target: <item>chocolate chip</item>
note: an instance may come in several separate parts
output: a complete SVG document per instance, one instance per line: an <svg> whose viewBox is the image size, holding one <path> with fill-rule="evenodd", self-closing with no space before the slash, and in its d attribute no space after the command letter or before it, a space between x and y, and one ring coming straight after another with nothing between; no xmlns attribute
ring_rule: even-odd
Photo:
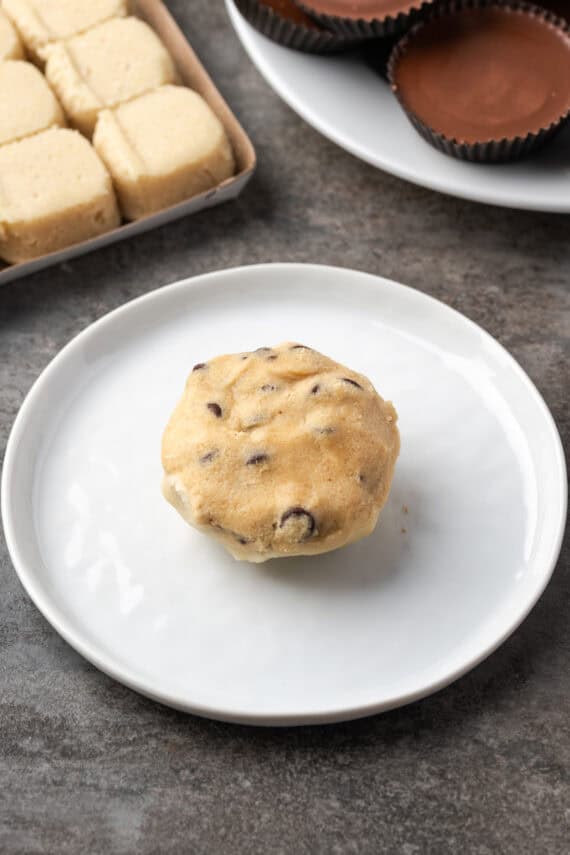
<svg viewBox="0 0 570 855"><path fill-rule="evenodd" d="M259 348L258 348L253 352L258 353L270 352L271 350L271 348L267 347L261 347Z"/></svg>
<svg viewBox="0 0 570 855"><path fill-rule="evenodd" d="M267 357L267 360L276 360L278 357L278 355L276 354L272 354Z"/></svg>
<svg viewBox="0 0 570 855"><path fill-rule="evenodd" d="M215 449L201 456L199 460L200 464L205 464L210 462L218 455L218 451L219 450Z"/></svg>
<svg viewBox="0 0 570 855"><path fill-rule="evenodd" d="M282 529L289 519L304 518L306 530L299 542L307 541L313 534L316 528L316 524L314 516L304 508L299 506L295 506L288 509L282 516L280 522L279 527Z"/></svg>
<svg viewBox="0 0 570 855"><path fill-rule="evenodd" d="M206 364L207 363L199 363L195 365L194 366L192 370L193 372L196 371L201 370L207 367Z"/></svg>
<svg viewBox="0 0 570 855"><path fill-rule="evenodd" d="M366 482L366 478L364 474L360 473L358 476L358 479L361 484L365 483Z"/></svg>
<svg viewBox="0 0 570 855"><path fill-rule="evenodd" d="M251 542L251 541L240 534L230 530L223 530L228 534L235 538L240 545L246 545Z"/></svg>
<svg viewBox="0 0 570 855"><path fill-rule="evenodd" d="M247 431L252 430L256 428L265 423L267 418L265 414L261 413L256 413L247 419L242 425L242 430Z"/></svg>
<svg viewBox="0 0 570 855"><path fill-rule="evenodd" d="M320 390L320 386L321 385L317 384L313 386L311 390L311 394L314 395L318 394Z"/></svg>
<svg viewBox="0 0 570 855"><path fill-rule="evenodd" d="M241 545L246 545L252 541L247 540L244 536L233 531L225 528L218 523L211 517L210 517L208 522L210 526L223 533L231 536L235 538Z"/></svg>
<svg viewBox="0 0 570 855"><path fill-rule="evenodd" d="M246 465L257 465L266 462L269 458L268 454L262 453L253 455L246 460Z"/></svg>
<svg viewBox="0 0 570 855"><path fill-rule="evenodd" d="M351 385L363 391L363 387L357 382L349 378L341 378L342 381Z"/></svg>
<svg viewBox="0 0 570 855"><path fill-rule="evenodd" d="M261 391L264 392L273 392L277 391L277 386L276 386L272 384L265 384L261 386Z"/></svg>
<svg viewBox="0 0 570 855"><path fill-rule="evenodd" d="M241 356L241 359L244 360L248 359L249 355L250 354L246 354Z"/></svg>
<svg viewBox="0 0 570 855"><path fill-rule="evenodd" d="M307 346L300 344L296 344L291 346L290 350L301 349L311 350L311 348Z"/></svg>
<svg viewBox="0 0 570 855"><path fill-rule="evenodd" d="M219 404L213 402L209 402L208 404L207 402L207 408L219 419L222 415L222 409Z"/></svg>

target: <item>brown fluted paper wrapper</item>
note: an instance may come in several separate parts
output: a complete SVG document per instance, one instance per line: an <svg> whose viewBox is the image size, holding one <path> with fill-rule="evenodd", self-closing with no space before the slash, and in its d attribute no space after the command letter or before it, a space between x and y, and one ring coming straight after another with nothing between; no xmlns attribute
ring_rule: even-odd
<svg viewBox="0 0 570 855"><path fill-rule="evenodd" d="M417 0L410 2L410 7L394 15L379 16L372 19L344 17L321 13L311 8L310 0L296 0L297 4L309 15L325 27L346 38L365 40L400 35L410 26L425 16L437 0Z"/></svg>
<svg viewBox="0 0 570 855"><path fill-rule="evenodd" d="M327 54L338 52L354 47L360 39L339 34L319 25L314 27L305 26L282 16L270 7L257 0L234 0L235 5L243 16L254 28L273 41L289 48L308 53Z"/></svg>

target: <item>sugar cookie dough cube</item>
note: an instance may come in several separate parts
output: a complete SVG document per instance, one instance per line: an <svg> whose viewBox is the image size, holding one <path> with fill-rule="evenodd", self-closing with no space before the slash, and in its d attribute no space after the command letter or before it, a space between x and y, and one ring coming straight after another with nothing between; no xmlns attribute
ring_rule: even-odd
<svg viewBox="0 0 570 855"><path fill-rule="evenodd" d="M111 19L81 35L47 47L46 76L59 98L72 123L87 136L92 135L99 111L106 107L112 107L159 86L176 81L176 73L172 59L164 46L149 26L134 17Z"/></svg>
<svg viewBox="0 0 570 855"><path fill-rule="evenodd" d="M234 173L235 163L232 149L222 124L202 98L192 90L177 86L163 86L136 99L100 114L93 141L96 149L107 166L113 178L123 213L127 219L136 219L168 207L196 194L215 186Z"/></svg>
<svg viewBox="0 0 570 855"><path fill-rule="evenodd" d="M30 63L22 61L8 61L0 63L0 145L16 141L53 126L65 126L65 118L61 107L40 71Z"/></svg>
<svg viewBox="0 0 570 855"><path fill-rule="evenodd" d="M110 18L127 15L127 0L3 0L3 8L18 30L31 56L40 63L44 57L44 48L50 43L76 35Z"/></svg>
<svg viewBox="0 0 570 855"><path fill-rule="evenodd" d="M103 233L119 225L120 220L111 181L107 171L89 142L77 132L67 129L53 128L16 142L0 147L0 257L10 262L22 262L60 249Z"/></svg>
<svg viewBox="0 0 570 855"><path fill-rule="evenodd" d="M17 33L11 22L0 8L0 61L11 59L20 59L24 57L24 51L23 46Z"/></svg>

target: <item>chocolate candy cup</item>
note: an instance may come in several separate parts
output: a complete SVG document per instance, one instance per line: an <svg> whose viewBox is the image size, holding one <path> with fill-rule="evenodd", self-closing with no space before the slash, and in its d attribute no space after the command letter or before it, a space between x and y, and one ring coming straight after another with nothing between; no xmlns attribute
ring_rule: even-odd
<svg viewBox="0 0 570 855"><path fill-rule="evenodd" d="M284 46L304 52L322 54L338 52L354 46L356 39L336 34L310 18L291 0L273 0L272 4L258 0L234 0L236 7L254 28L270 39Z"/></svg>
<svg viewBox="0 0 570 855"><path fill-rule="evenodd" d="M507 4L494 2L465 0L436 11L427 21L414 27L396 46L389 61L388 76L397 98L413 125L424 138L440 151L457 158L477 162L501 162L514 160L527 155L549 140L570 116L570 35L564 21L537 7L522 3Z"/></svg>
<svg viewBox="0 0 570 855"><path fill-rule="evenodd" d="M348 0L296 0L297 4L323 26L347 38L368 39L396 35L401 33L421 16L434 4L435 0L362 0L355 2Z"/></svg>

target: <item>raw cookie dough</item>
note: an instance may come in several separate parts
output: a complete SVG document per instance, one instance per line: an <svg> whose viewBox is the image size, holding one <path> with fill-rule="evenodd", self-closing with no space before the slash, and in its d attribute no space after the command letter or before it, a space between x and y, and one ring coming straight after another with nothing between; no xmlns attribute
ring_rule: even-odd
<svg viewBox="0 0 570 855"><path fill-rule="evenodd" d="M112 17L127 15L127 0L3 0L3 8L18 29L30 54L36 62L41 63L45 57L44 52L47 44L70 37L86 30Z"/></svg>
<svg viewBox="0 0 570 855"><path fill-rule="evenodd" d="M8 18L0 8L0 61L12 59L22 59L24 56L24 49L19 37L15 29Z"/></svg>
<svg viewBox="0 0 570 855"><path fill-rule="evenodd" d="M118 226L120 219L110 177L95 151L87 140L77 132L68 129L52 128L19 141L0 147L0 257L9 262L23 262L99 235Z"/></svg>
<svg viewBox="0 0 570 855"><path fill-rule="evenodd" d="M99 116L93 140L93 144L109 170L114 182L124 216L128 219L137 219L168 207L215 186L234 173L235 165L232 149L225 131L220 121L200 95L185 87L166 85L158 88L111 110L105 110Z"/></svg>
<svg viewBox="0 0 570 855"><path fill-rule="evenodd" d="M55 96L40 71L30 63L22 61L7 61L0 63L0 145L16 141L53 126L65 126L65 116Z"/></svg>
<svg viewBox="0 0 570 855"><path fill-rule="evenodd" d="M176 82L177 75L172 58L154 31L144 22L134 17L111 19L79 35L46 47L47 62L45 72L48 81L58 96L72 124L89 138L93 133L99 112L106 107L112 107L129 100L161 85Z"/></svg>
<svg viewBox="0 0 570 855"><path fill-rule="evenodd" d="M377 393L368 379L304 345L285 343L273 348L261 348L253 352L222 356L196 365L188 378L185 391L166 428L162 442L163 491L166 498L190 524L220 540L236 559L260 562L275 557L323 553L345 545L371 533L388 495L399 447L396 410Z"/></svg>

